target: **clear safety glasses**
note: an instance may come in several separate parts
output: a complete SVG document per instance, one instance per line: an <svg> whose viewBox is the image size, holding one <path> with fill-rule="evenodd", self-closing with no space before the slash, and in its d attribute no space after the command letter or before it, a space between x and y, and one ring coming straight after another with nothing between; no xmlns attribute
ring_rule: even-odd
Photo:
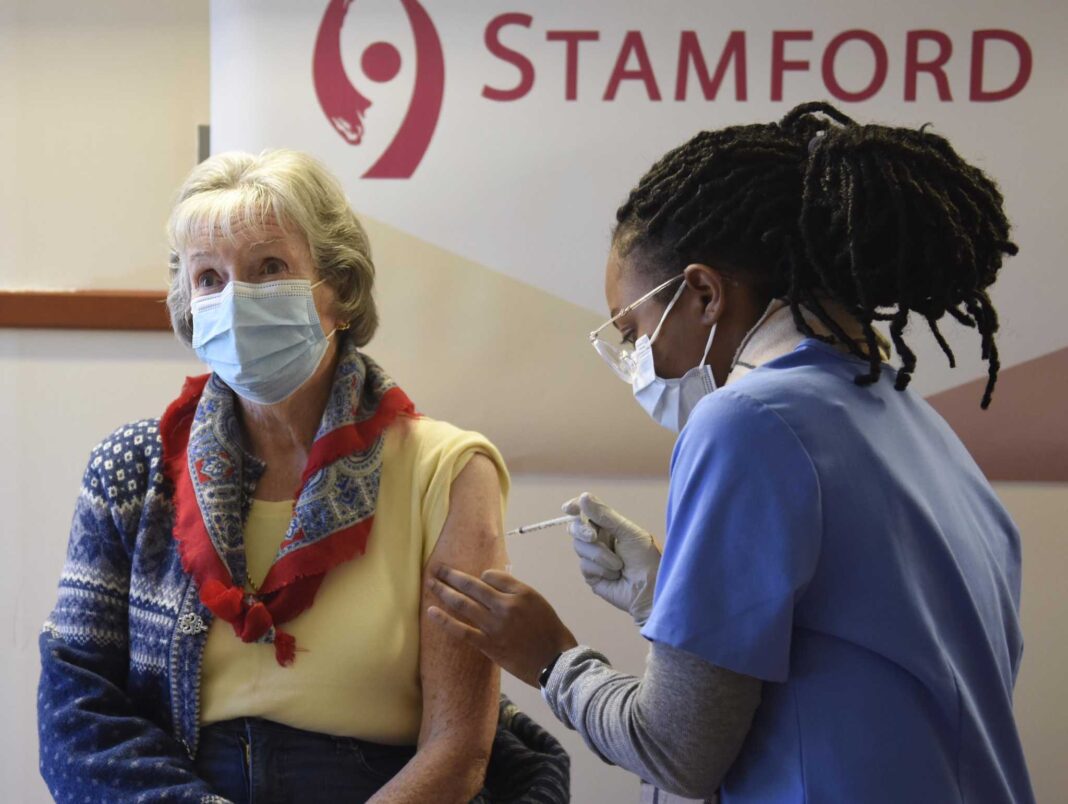
<svg viewBox="0 0 1068 804"><path fill-rule="evenodd" d="M621 318L674 283L686 277L681 274L664 282L621 310L598 328L589 334L591 344L597 353L624 382L632 383L638 369L633 350L622 344L616 345L601 337L600 333ZM650 338L650 342L655 339L663 322L662 320Z"/></svg>

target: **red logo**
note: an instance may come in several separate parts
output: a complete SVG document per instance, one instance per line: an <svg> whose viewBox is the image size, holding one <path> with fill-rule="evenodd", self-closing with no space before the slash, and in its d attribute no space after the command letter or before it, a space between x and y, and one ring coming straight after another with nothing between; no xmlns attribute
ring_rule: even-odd
<svg viewBox="0 0 1068 804"><path fill-rule="evenodd" d="M363 178L409 178L418 166L430 143L439 117L444 89L444 60L440 41L431 19L418 0L400 0L412 28L416 53L415 82L409 106L396 135L376 162L363 174ZM352 145L359 145L363 137L368 110L372 104L350 81L342 63L341 32L348 10L355 0L330 0L319 29L313 59L313 77L317 96L324 113L339 135ZM377 83L389 82L399 74L402 58L397 48L388 42L378 41L368 46L361 56L361 68L368 79Z"/></svg>

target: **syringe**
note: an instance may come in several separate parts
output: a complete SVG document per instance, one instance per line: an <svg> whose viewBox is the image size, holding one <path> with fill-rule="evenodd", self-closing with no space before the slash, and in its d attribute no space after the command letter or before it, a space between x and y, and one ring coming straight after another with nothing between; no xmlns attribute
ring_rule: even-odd
<svg viewBox="0 0 1068 804"><path fill-rule="evenodd" d="M505 536L512 536L545 529L561 525L567 524L580 518L579 516L573 515L567 515L528 525L522 526L507 532Z"/></svg>

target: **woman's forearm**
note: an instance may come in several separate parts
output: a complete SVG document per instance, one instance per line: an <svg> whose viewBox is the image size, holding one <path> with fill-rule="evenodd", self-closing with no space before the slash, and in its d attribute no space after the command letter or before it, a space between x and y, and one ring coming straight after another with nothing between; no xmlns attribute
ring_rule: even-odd
<svg viewBox="0 0 1068 804"><path fill-rule="evenodd" d="M422 746L415 755L399 773L369 801L373 804L416 804L429 801L440 802L444 804L466 804L480 791L483 785L489 757L488 753L476 754L463 746L446 744L443 740Z"/></svg>

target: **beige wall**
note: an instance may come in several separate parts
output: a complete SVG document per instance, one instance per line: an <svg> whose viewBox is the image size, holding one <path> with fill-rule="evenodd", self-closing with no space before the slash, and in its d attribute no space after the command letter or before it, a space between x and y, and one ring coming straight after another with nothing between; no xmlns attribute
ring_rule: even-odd
<svg viewBox="0 0 1068 804"><path fill-rule="evenodd" d="M1063 801L1068 793L1068 701L1065 681L1068 677L1068 547L1068 485L998 484L996 490L1023 534L1023 584L1021 614L1025 643L1023 660L1016 687L1015 710L1026 756L1040 802Z"/></svg>
<svg viewBox="0 0 1068 804"><path fill-rule="evenodd" d="M196 127L209 121L208 1L148 2L141 0L0 0L0 189L0 288L60 287L159 288L164 280L163 225L171 195L196 160Z"/></svg>
<svg viewBox="0 0 1068 804"><path fill-rule="evenodd" d="M39 2L0 0L0 286L158 286L163 280L162 223L172 191L193 162L196 124L207 122L207 2L122 0ZM85 457L96 440L126 420L158 414L186 375L201 368L169 335L0 330L0 505L6 525L0 532L0 611L3 615L0 674L0 772L8 799L29 804L49 800L37 774L35 712L38 630L53 601L71 513ZM1027 651L1016 698L1020 726L1040 801L1056 801L1068 788L1066 707L1062 679L1068 676L1064 623L1068 621L1066 530L1068 486L998 488L1024 532L1025 572L1023 614ZM641 670L645 646L623 617L587 593L562 532L550 530L510 542L514 572L542 590L566 615L581 640L595 643L627 671ZM516 476L509 525L551 516L563 499L581 490L592 489L653 529L663 520L664 480ZM573 754L575 801L595 803L634 800L634 779L594 758L572 734L554 726ZM518 702L544 723L549 715L534 691L506 682Z"/></svg>

